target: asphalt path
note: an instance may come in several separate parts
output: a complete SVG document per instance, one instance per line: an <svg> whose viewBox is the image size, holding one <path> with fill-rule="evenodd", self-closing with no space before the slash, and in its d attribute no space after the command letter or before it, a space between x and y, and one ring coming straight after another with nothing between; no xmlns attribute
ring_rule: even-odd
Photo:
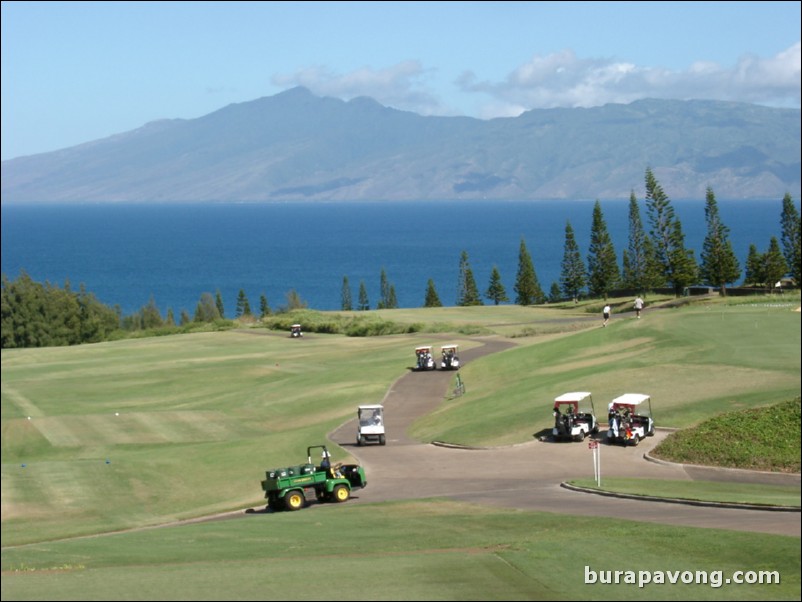
<svg viewBox="0 0 802 602"><path fill-rule="evenodd" d="M353 493L352 504L423 498L444 498L502 507L606 518L616 518L663 524L726 529L800 536L800 512L777 511L707 506L611 497L570 490L560 485L567 480L594 477L593 459L589 443L541 441L534 436L530 442L505 447L470 449L418 442L408 437L407 432L414 420L432 411L446 398L455 374L449 371L410 372L393 382L384 399L387 441L385 446L356 444L356 418L331 433L331 440L348 450L365 468L369 486ZM655 479L733 481L800 486L800 476L692 466L650 461L644 457L668 434L659 429L654 437L645 438L637 448L599 444L602 481L607 477L635 477ZM460 352L462 365L479 357L513 347L512 343L496 337L473 339L482 345ZM601 440L605 433L603 429L596 437Z"/></svg>

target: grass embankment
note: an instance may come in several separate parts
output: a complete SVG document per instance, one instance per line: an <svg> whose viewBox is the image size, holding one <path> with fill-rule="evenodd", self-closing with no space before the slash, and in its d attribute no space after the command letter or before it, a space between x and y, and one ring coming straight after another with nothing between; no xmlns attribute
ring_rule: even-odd
<svg viewBox="0 0 802 602"><path fill-rule="evenodd" d="M315 334L299 340L260 329L162 337L56 349L6 350L2 351L2 599L283 599L292 594L322 600L333 595L370 599L657 599L666 587L585 586L582 569L626 570L637 557L637 569L730 571L769 568L782 572L781 586L679 586L678 597L698 599L796 599L800 588L798 538L702 530L485 508L444 502L320 507L298 512L62 541L54 539L134 528L263 504L258 483L266 468L288 464L353 414L357 404L381 401L391 384L412 365L417 344L458 343L466 348L478 344L452 330L438 335L425 326L421 333L362 338ZM468 391L419 423L419 437L482 444L518 443L551 424L551 400L569 390L591 390L601 415L610 397L633 390L652 394L657 425L686 426L735 408L758 406L799 396L800 353L799 314L771 305L722 306L647 311L640 321L615 313L610 327L574 331L582 324L572 310L501 307L387 310L396 322L466 323L515 338L521 347L467 364L460 372ZM370 588L343 583L345 576L370 574ZM526 332L571 333L535 337Z"/></svg>
<svg viewBox="0 0 802 602"><path fill-rule="evenodd" d="M802 400L798 398L768 407L730 412L706 421L694 427L672 433L650 453L656 457L680 463L707 465L758 470L800 473L800 450L802 446Z"/></svg>
<svg viewBox="0 0 802 602"><path fill-rule="evenodd" d="M569 481L570 484L585 488L633 495L698 501L756 505L800 507L800 487L744 483L722 482L615 478L602 478L601 487L597 487L593 479L578 479Z"/></svg>
<svg viewBox="0 0 802 602"><path fill-rule="evenodd" d="M2 599L7 600L229 600L331 599L335 597L359 600L653 600L665 599L708 600L798 600L800 551L798 538L781 536L661 525L500 509L438 500L364 505L320 506L299 512L248 516L238 519L3 549ZM635 582L614 585L599 583L599 571L631 571L629 577L636 580L639 571L662 571L666 583L637 586ZM739 571L769 571L780 583L765 585L727 583ZM691 580L700 572L710 579L706 582L668 585L665 571L689 572ZM585 583L589 570L597 575L596 583Z"/></svg>

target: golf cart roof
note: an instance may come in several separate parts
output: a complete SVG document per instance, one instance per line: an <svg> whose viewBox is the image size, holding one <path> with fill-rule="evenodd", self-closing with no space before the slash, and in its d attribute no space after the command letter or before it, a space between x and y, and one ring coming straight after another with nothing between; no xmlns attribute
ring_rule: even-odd
<svg viewBox="0 0 802 602"><path fill-rule="evenodd" d="M301 324L294 324L290 327L295 328L301 328Z"/></svg>
<svg viewBox="0 0 802 602"><path fill-rule="evenodd" d="M626 393L612 400L611 405L612 407L627 406L637 406L644 402L650 401L650 395L635 393Z"/></svg>
<svg viewBox="0 0 802 602"><path fill-rule="evenodd" d="M373 404L371 405L362 405L358 406L359 411L360 410L374 410L378 409L383 410L383 406L379 404Z"/></svg>
<svg viewBox="0 0 802 602"><path fill-rule="evenodd" d="M457 349L459 345L455 344L450 344L441 346L442 351L443 350L450 349Z"/></svg>
<svg viewBox="0 0 802 602"><path fill-rule="evenodd" d="M427 346L429 345L425 346L420 346L415 348L416 352L419 351L427 351L431 350L431 346Z"/></svg>
<svg viewBox="0 0 802 602"><path fill-rule="evenodd" d="M570 393L565 393L554 399L555 403L580 402L592 396L590 392L568 392Z"/></svg>

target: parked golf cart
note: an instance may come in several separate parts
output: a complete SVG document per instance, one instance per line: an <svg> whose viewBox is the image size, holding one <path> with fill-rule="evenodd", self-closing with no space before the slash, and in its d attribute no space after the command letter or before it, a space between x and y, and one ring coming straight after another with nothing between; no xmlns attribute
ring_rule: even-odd
<svg viewBox="0 0 802 602"><path fill-rule="evenodd" d="M303 335L300 324L293 324L291 327L291 337L295 338L298 337L302 337Z"/></svg>
<svg viewBox="0 0 802 602"><path fill-rule="evenodd" d="M555 425L552 431L554 440L567 439L578 441L583 441L587 435L597 433L599 428L595 413L591 392L569 392L555 398L553 412L555 419Z"/></svg>
<svg viewBox="0 0 802 602"><path fill-rule="evenodd" d="M654 423L652 415L651 400L649 395L634 393L627 393L612 400L608 407L608 421L607 442L635 446L645 437L654 435Z"/></svg>
<svg viewBox="0 0 802 602"><path fill-rule="evenodd" d="M436 364L433 358L431 346L420 346L415 349L416 359L416 365L415 369L419 371L430 370L436 369Z"/></svg>
<svg viewBox="0 0 802 602"><path fill-rule="evenodd" d="M460 363L458 353L458 345L454 344L441 346L442 361L441 359L441 369L446 370L456 370L460 368Z"/></svg>
<svg viewBox="0 0 802 602"><path fill-rule="evenodd" d="M385 435L385 429L383 417L383 405L360 405L358 408L358 427L356 441L359 446L363 445L369 442L374 442L384 446L386 442Z"/></svg>

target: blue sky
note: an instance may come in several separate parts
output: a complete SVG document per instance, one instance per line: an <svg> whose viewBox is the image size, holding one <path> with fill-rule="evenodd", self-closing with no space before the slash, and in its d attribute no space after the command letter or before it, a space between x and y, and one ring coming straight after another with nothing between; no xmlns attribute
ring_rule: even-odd
<svg viewBox="0 0 802 602"><path fill-rule="evenodd" d="M2 159L56 150L138 128L158 118L197 118L229 104L249 101L303 84L316 94L346 99L365 95L389 106L426 115L465 115L483 119L517 115L530 108L581 107L630 102L644 97L734 100L781 107L800 108L800 1L784 2L45 2L2 1Z"/></svg>

